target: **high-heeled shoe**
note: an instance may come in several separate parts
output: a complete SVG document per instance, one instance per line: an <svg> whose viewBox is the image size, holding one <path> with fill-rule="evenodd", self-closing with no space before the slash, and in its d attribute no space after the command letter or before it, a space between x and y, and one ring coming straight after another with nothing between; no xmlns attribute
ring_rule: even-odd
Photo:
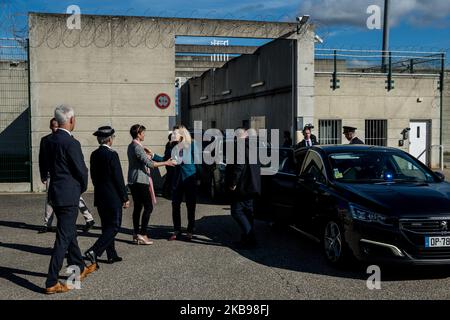
<svg viewBox="0 0 450 320"><path fill-rule="evenodd" d="M175 232L169 237L168 241L174 241L178 239L179 237L179 232Z"/></svg>
<svg viewBox="0 0 450 320"><path fill-rule="evenodd" d="M138 234L137 237L137 244L140 245L152 245L153 243L152 239L151 241L147 236L145 236Z"/></svg>

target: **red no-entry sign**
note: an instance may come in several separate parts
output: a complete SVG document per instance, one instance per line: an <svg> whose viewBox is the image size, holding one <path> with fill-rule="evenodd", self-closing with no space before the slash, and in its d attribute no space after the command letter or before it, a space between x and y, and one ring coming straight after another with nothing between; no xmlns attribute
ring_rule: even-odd
<svg viewBox="0 0 450 320"><path fill-rule="evenodd" d="M170 96L164 93L161 93L156 96L155 101L156 106L161 109L165 109L169 107L171 102Z"/></svg>

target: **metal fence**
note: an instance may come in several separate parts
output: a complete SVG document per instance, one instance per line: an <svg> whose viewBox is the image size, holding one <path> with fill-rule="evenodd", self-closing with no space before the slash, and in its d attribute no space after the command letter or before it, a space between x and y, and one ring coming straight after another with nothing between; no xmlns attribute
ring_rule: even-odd
<svg viewBox="0 0 450 320"><path fill-rule="evenodd" d="M29 79L27 40L14 38L0 38L0 183L21 182L31 182L30 153L30 123L29 100Z"/></svg>
<svg viewBox="0 0 450 320"><path fill-rule="evenodd" d="M386 74L391 72L397 75L404 74L432 74L439 75L445 62L445 52L439 52L403 51L390 51L386 52L377 50L362 50L340 49L325 49L315 48L315 54L316 61L315 66L315 71L319 73L332 73L337 72L341 74L356 74L360 73L377 74Z"/></svg>

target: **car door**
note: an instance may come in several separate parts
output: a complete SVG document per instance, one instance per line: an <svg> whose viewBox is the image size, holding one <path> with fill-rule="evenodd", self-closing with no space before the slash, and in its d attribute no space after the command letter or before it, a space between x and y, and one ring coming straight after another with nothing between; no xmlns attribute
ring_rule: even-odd
<svg viewBox="0 0 450 320"><path fill-rule="evenodd" d="M301 229L309 231L313 229L314 222L314 218L321 206L322 197L325 192L327 181L326 169L320 154L314 150L309 150L306 156L301 169L299 178L297 182L297 189L296 206L295 224Z"/></svg>
<svg viewBox="0 0 450 320"><path fill-rule="evenodd" d="M277 173L270 178L270 190L267 195L270 199L270 204L274 220L286 222L292 222L295 202L295 190L298 172L294 155L294 149L280 149L280 167Z"/></svg>

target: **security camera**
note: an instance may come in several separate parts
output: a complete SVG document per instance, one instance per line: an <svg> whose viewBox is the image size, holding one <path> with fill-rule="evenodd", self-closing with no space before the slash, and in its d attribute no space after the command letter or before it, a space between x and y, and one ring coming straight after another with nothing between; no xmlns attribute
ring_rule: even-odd
<svg viewBox="0 0 450 320"><path fill-rule="evenodd" d="M319 43L323 44L324 40L320 37L321 36L315 35L314 40L315 38L315 42L319 42Z"/></svg>
<svg viewBox="0 0 450 320"><path fill-rule="evenodd" d="M297 22L302 25L306 23L309 19L310 16L308 15L302 15L304 16L299 17L301 16L296 17Z"/></svg>
<svg viewBox="0 0 450 320"><path fill-rule="evenodd" d="M404 128L401 133L403 137L403 140L407 140L409 138L409 134L408 134L411 129L412 128L406 127L408 128Z"/></svg>

